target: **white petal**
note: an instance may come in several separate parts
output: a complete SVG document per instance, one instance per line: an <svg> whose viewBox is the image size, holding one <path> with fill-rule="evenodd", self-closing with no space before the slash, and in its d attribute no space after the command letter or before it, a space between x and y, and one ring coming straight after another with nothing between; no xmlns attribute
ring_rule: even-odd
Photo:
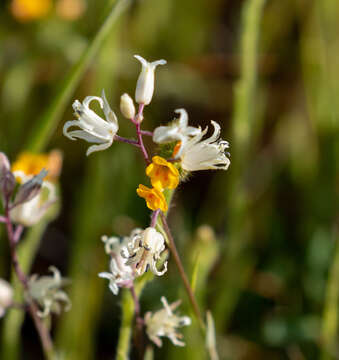
<svg viewBox="0 0 339 360"><path fill-rule="evenodd" d="M97 151L101 151L106 149L110 147L111 146L113 142L113 137L112 140L102 144L98 145L93 145L89 147L86 153L86 156L88 156L92 153Z"/></svg>

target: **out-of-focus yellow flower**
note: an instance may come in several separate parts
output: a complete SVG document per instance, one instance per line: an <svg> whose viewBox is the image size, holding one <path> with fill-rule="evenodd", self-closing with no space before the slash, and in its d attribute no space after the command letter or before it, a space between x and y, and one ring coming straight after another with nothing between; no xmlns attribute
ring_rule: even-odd
<svg viewBox="0 0 339 360"><path fill-rule="evenodd" d="M10 7L13 15L16 19L24 22L33 20L45 17L48 14L52 7L52 0L12 0Z"/></svg>
<svg viewBox="0 0 339 360"><path fill-rule="evenodd" d="M60 174L62 163L62 157L61 152L57 150L53 150L48 154L36 154L28 152L24 152L19 155L17 159L12 166L12 172L19 171L23 172L26 176L33 175L38 175L43 168L48 169L48 174L46 180L52 181L56 181Z"/></svg>
<svg viewBox="0 0 339 360"><path fill-rule="evenodd" d="M167 161L163 158L159 156L153 156L151 164L147 166L146 170L146 174L151 180L153 187L161 191L166 188L174 189L178 186L179 182L179 171L174 165Z"/></svg>
<svg viewBox="0 0 339 360"><path fill-rule="evenodd" d="M141 197L145 199L148 208L154 211L158 209L159 209L164 212L168 211L168 206L165 198L162 192L159 190L155 188L148 188L148 187L141 184L140 184L137 190L137 194Z"/></svg>
<svg viewBox="0 0 339 360"><path fill-rule="evenodd" d="M56 4L56 11L57 15L66 20L73 21L81 17L86 9L86 5L84 1L85 0L58 0Z"/></svg>

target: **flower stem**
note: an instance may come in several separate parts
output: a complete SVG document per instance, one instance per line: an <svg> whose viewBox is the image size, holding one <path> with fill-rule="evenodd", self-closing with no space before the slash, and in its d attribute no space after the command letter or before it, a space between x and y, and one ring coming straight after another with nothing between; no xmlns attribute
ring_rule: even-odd
<svg viewBox="0 0 339 360"><path fill-rule="evenodd" d="M140 146L138 141L131 139L129 139L116 135L114 136L114 140L130 144L136 146Z"/></svg>
<svg viewBox="0 0 339 360"><path fill-rule="evenodd" d="M153 137L153 132L149 131L142 130L140 131L142 135Z"/></svg>
<svg viewBox="0 0 339 360"><path fill-rule="evenodd" d="M152 212L150 227L155 227L157 222L158 217L160 212L160 209L155 210L153 213Z"/></svg>
<svg viewBox="0 0 339 360"><path fill-rule="evenodd" d="M19 280L27 293L29 292L28 279L22 270L19 263L16 249L16 245L19 239L23 229L23 227L19 225L15 232L14 232L12 223L10 217L9 207L9 203L7 201L5 209L6 228L8 236L10 248L11 258L14 270ZM30 297L28 297L28 310L32 318L40 338L43 349L44 355L47 360L53 360L53 344L49 333L47 329L37 314L38 310L38 307Z"/></svg>
<svg viewBox="0 0 339 360"><path fill-rule="evenodd" d="M202 318L199 308L192 289L189 282L183 266L176 247L175 243L167 222L166 217L162 212L160 214L164 229L167 235L169 242L169 246L173 256L179 272L181 278L183 282L190 301L194 312L202 330L205 331L205 325Z"/></svg>
<svg viewBox="0 0 339 360"><path fill-rule="evenodd" d="M136 131L138 139L138 143L140 147L146 162L146 163L150 163L149 157L146 149L143 142L142 135L141 124L140 119L144 118L143 117L143 114L144 104L140 104L139 106L138 113L135 118L134 121L136 127Z"/></svg>

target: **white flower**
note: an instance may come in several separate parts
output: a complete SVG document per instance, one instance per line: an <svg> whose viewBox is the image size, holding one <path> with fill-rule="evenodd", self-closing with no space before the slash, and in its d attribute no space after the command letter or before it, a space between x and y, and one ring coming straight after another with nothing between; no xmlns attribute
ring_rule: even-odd
<svg viewBox="0 0 339 360"><path fill-rule="evenodd" d="M137 103L147 105L151 102L154 90L154 74L155 70L158 65L165 65L167 61L163 60L158 60L153 62L149 62L145 60L145 59L138 55L134 55L135 58L140 61L142 65L142 69L137 81L136 89L135 94L135 99Z"/></svg>
<svg viewBox="0 0 339 360"><path fill-rule="evenodd" d="M18 205L14 205L13 209L10 211L10 215L13 222L26 226L30 226L34 225L40 221L42 217L46 214L51 205L55 203L57 199L55 185L48 181L44 181L40 184L41 188L38 193L38 194L29 200ZM24 185L32 179L36 178L31 175L27 175L21 171L16 171L13 173L17 179L19 177Z"/></svg>
<svg viewBox="0 0 339 360"><path fill-rule="evenodd" d="M13 290L9 283L6 281L2 279L0 279L0 318L4 315L7 308L12 304L13 298Z"/></svg>
<svg viewBox="0 0 339 360"><path fill-rule="evenodd" d="M96 151L104 150L111 146L119 127L117 118L115 114L111 109L106 99L104 91L102 91L102 97L92 96L87 96L81 104L77 99L73 104L74 113L78 120L75 120L66 122L63 128L63 134L71 140L76 140L76 138L83 139L91 143L97 143L100 145L93 145L89 147L86 153L87 156ZM90 103L94 100L99 102L100 106L104 113L106 121L89 108ZM78 126L81 130L68 131L69 127Z"/></svg>
<svg viewBox="0 0 339 360"><path fill-rule="evenodd" d="M67 294L60 288L69 282L67 279L61 277L59 270L53 266L50 266L49 269L53 274L53 276L46 276L38 277L36 274L30 277L28 284L30 296L39 304L43 311L38 311L38 316L43 317L47 317L50 313L54 313L59 314L61 311L61 307L60 303L64 303L64 311L68 311L71 307L71 303L69 298Z"/></svg>
<svg viewBox="0 0 339 360"><path fill-rule="evenodd" d="M219 139L220 133L220 125L212 120L211 122L214 127L214 131L212 136L204 140L201 140L203 136L207 133L208 127L207 127L201 132L190 139L184 146L180 157L181 159L181 167L187 171L192 171L214 169L220 169L227 170L230 164L230 159L226 156L230 154L225 151L229 148L229 142Z"/></svg>
<svg viewBox="0 0 339 360"><path fill-rule="evenodd" d="M188 115L185 109L178 109L174 111L179 114L180 114L179 118L175 120L167 126L162 126L158 127L154 130L153 137L153 141L157 143L168 143L176 141L181 141L180 148L174 157L178 159L181 155L183 149L190 137L195 136L201 133L201 127L197 128L188 126Z"/></svg>
<svg viewBox="0 0 339 360"><path fill-rule="evenodd" d="M178 316L172 312L180 305L181 301L177 301L169 305L165 297L161 297L164 308L154 313L148 312L145 315L145 319L146 331L149 338L159 347L163 346L160 337L166 336L171 340L174 345L181 346L185 346L184 342L180 340L184 336L176 331L178 327L187 326L191 324L191 319L186 316Z"/></svg>
<svg viewBox="0 0 339 360"><path fill-rule="evenodd" d="M134 119L136 111L135 112L135 107L132 98L126 93L122 95L120 99L120 110L124 117L128 119Z"/></svg>
<svg viewBox="0 0 339 360"><path fill-rule="evenodd" d="M131 266L125 264L125 259L121 256L121 252L124 246L126 246L131 237L117 238L119 237L111 237L103 236L102 239L105 244L105 252L111 256L110 267L110 272L102 272L98 274L100 278L105 278L109 280L109 287L113 294L117 295L120 287L130 287L133 285L134 275L133 270ZM140 231L137 229L132 232L133 237L135 231Z"/></svg>
<svg viewBox="0 0 339 360"><path fill-rule="evenodd" d="M146 272L150 268L152 272L156 275L160 276L164 274L167 270L167 260L164 264L163 270L159 271L156 266L158 260L160 259L162 251L165 249L165 242L163 237L161 233L157 232L154 227L148 227L143 231L134 235L130 242L128 243L126 248L123 249L122 254L123 257L128 258L125 265L130 265L135 267L135 272L139 277Z"/></svg>

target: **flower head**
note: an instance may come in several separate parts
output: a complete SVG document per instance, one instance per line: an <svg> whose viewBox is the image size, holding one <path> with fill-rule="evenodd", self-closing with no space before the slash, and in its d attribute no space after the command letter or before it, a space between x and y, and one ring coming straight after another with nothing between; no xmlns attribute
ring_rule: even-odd
<svg viewBox="0 0 339 360"><path fill-rule="evenodd" d="M6 281L2 279L0 279L0 318L4 315L7 308L12 304L13 298L13 290L9 283Z"/></svg>
<svg viewBox="0 0 339 360"><path fill-rule="evenodd" d="M165 250L165 242L163 236L152 227L148 227L143 231L135 234L131 239L127 245L122 251L122 256L128 259L125 264L135 267L135 273L139 276L143 275L149 268L156 275L160 276L164 274L167 270L167 260L164 264L163 270L159 271L156 266L158 261L161 257L161 253Z"/></svg>
<svg viewBox="0 0 339 360"><path fill-rule="evenodd" d="M158 209L159 209L164 212L168 211L168 206L165 198L162 192L156 188L148 188L148 187L141 184L139 184L139 186L137 190L137 194L141 197L145 199L148 208L154 211Z"/></svg>
<svg viewBox="0 0 339 360"><path fill-rule="evenodd" d="M166 188L174 189L178 186L179 182L179 171L174 165L167 161L163 158L159 156L155 156L152 158L152 162L146 169L146 174L151 180L153 187L161 191Z"/></svg>
<svg viewBox="0 0 339 360"><path fill-rule="evenodd" d="M12 0L11 7L11 11L14 17L20 21L26 22L30 21L44 17L48 14L52 7L52 0Z"/></svg>
<svg viewBox="0 0 339 360"><path fill-rule="evenodd" d="M48 169L48 173L45 180L55 181L59 177L62 165L62 153L58 150L53 150L49 153L44 153L40 154L28 152L26 151L21 153L16 160L12 165L12 172L20 171L27 175L37 175L44 168Z"/></svg>
<svg viewBox="0 0 339 360"><path fill-rule="evenodd" d="M167 126L162 126L158 127L154 130L153 137L153 141L160 144L173 142L180 141L180 147L176 153L176 158L179 158L181 154L183 149L190 137L195 136L201 133L201 129L189 126L188 125L188 115L185 109L178 109L174 111L179 114L180 114L179 118L175 120Z"/></svg>
<svg viewBox="0 0 339 360"><path fill-rule="evenodd" d="M214 131L211 137L204 140L201 140L203 136L207 133L208 127L207 127L201 132L190 139L182 148L180 157L181 159L181 166L184 170L189 171L216 169L220 169L227 170L230 164L230 159L226 156L229 155L226 151L229 147L229 142L219 139L220 133L220 125L212 120L211 122L214 127Z"/></svg>
<svg viewBox="0 0 339 360"><path fill-rule="evenodd" d="M124 287L128 288L132 286L134 278L133 270L131 266L125 264L126 259L122 257L121 253L133 236L141 231L141 229L134 229L129 237L120 238L116 237L111 237L103 236L102 239L105 244L105 252L111 256L110 267L110 272L103 272L99 273L99 277L109 279L109 287L113 294L117 295L120 287Z"/></svg>
<svg viewBox="0 0 339 360"><path fill-rule="evenodd" d="M13 173L18 180L23 184L19 189L14 201L12 209L10 212L11 218L13 222L26 226L31 226L39 222L49 209L57 200L55 185L48 181L42 181L42 180L46 173L43 169L38 176L28 176L20 171L16 171Z"/></svg>
<svg viewBox="0 0 339 360"><path fill-rule="evenodd" d="M30 277L28 284L30 296L39 304L42 309L41 311L38 311L38 316L43 317L47 317L50 313L54 313L59 314L62 308L60 303L64 303L64 310L67 311L70 309L71 305L70 299L66 293L61 289L64 285L68 283L67 279L61 277L59 270L53 266L49 267L49 269L53 274L53 276L43 276L39 277L36 274Z"/></svg>
<svg viewBox="0 0 339 360"><path fill-rule="evenodd" d="M157 66L166 64L166 60L158 60L153 62L149 62L145 60L145 59L138 55L133 55L142 65L142 69L137 81L136 89L135 94L135 99L137 103L147 105L151 102L154 90L154 73Z"/></svg>
<svg viewBox="0 0 339 360"><path fill-rule="evenodd" d="M183 335L177 332L177 328L184 326L187 326L191 324L191 319L186 316L178 316L172 312L180 305L181 301L177 301L169 305L165 297L161 297L164 308L154 313L148 311L145 315L145 319L146 331L149 337L158 347L162 347L162 340L159 338L165 336L169 338L174 345L181 346L185 346L185 342L181 341Z"/></svg>
<svg viewBox="0 0 339 360"><path fill-rule="evenodd" d="M96 151L104 150L111 146L119 127L117 117L111 109L106 99L104 91L102 93L102 97L90 96L85 98L82 105L77 99L73 104L74 113L78 120L75 120L66 122L63 129L63 134L71 140L76 140L76 138L83 139L91 143L96 143L99 145L93 145L89 147L86 153L87 156ZM94 100L98 101L101 108L102 108L105 115L106 121L99 116L92 110L89 107L90 103ZM81 130L68 131L69 127L78 126Z"/></svg>

